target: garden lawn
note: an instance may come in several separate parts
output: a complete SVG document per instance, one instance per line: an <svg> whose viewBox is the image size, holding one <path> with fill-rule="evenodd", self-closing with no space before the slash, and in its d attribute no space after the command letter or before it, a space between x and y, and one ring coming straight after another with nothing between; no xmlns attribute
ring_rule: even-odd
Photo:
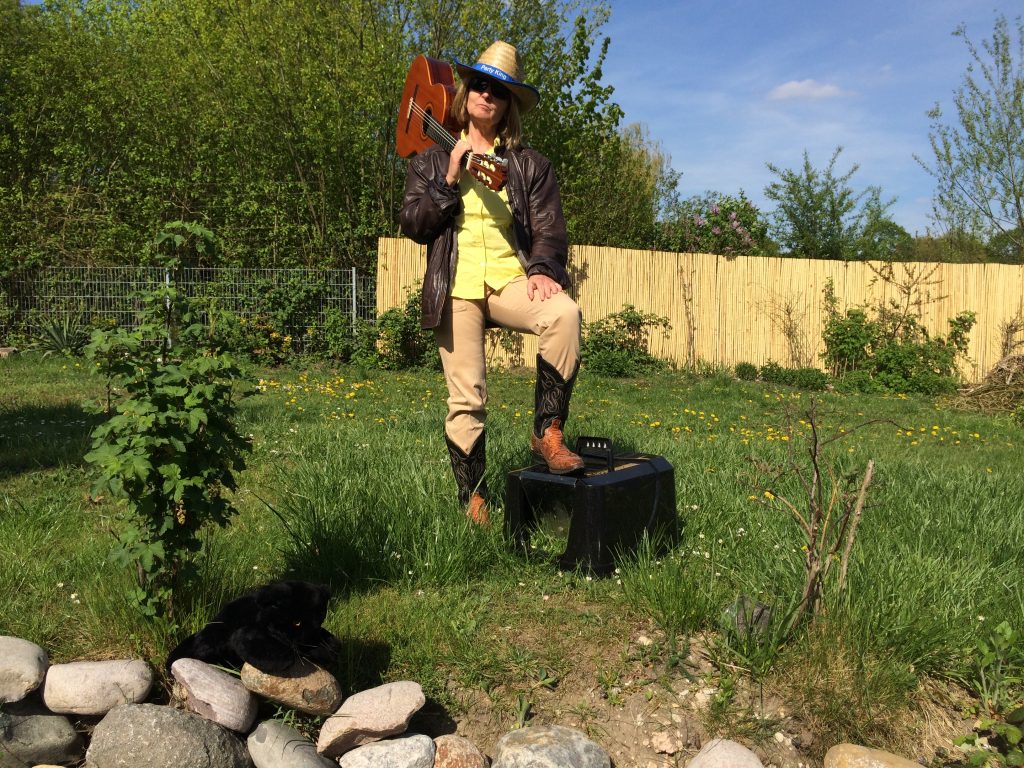
<svg viewBox="0 0 1024 768"><path fill-rule="evenodd" d="M384 373L353 368L262 371L254 395L241 404L241 429L253 442L247 470L239 477L238 514L228 529L209 531L200 587L185 596L179 630L146 623L123 599L131 576L106 559L121 521L117 504L92 495L89 469L82 461L96 420L80 404L105 397L104 382L75 361L24 355L0 363L0 634L22 636L48 648L54 661L141 653L158 665L178 637L203 625L220 603L259 583L284 577L327 581L336 591L327 625L346 642L338 673L346 692L389 679L417 679L430 698L455 717L468 706L464 691L482 691L508 727L529 718L563 679L618 694L630 639L642 631L656 640L645 662L664 686L675 677L707 673L679 662L698 647L713 666L718 695L708 708L705 727L728 732L767 714L735 690L773 690L822 746L844 737L926 751L927 734L913 724L936 681L973 680L972 653L1001 621L1024 630L1024 478L1018 466L1024 433L1007 419L948 409L939 401L915 397L814 394L731 380L667 373L625 381L580 375L567 433L608 436L619 449L664 455L673 465L683 541L668 554L645 549L608 579L592 579L509 553L501 537L501 498L493 499L498 525L480 531L467 524L458 508L442 434L446 394L439 372ZM803 584L805 537L779 499L806 507L806 495L789 468L806 465L812 403L826 463L838 478L857 478L872 459L876 470L852 555L846 591L829 584L817 622L788 636L783 627ZM503 490L505 472L528 464L533 384L529 373L491 373L487 484ZM768 608L764 632L737 634L732 615L738 598ZM581 703L574 712L581 723L593 715ZM753 740L772 731L750 727Z"/></svg>

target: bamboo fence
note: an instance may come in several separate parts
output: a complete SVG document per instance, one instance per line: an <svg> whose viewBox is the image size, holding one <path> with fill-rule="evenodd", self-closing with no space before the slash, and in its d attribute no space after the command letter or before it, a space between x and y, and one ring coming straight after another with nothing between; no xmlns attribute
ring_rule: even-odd
<svg viewBox="0 0 1024 768"><path fill-rule="evenodd" d="M931 335L947 335L948 321L965 309L977 313L977 323L970 334L969 358L960 362L965 378L977 382L1003 357L1003 327L1024 314L1024 266L989 264L847 262L770 257L739 257L732 259L715 255L630 250L576 245L570 252L570 271L575 283L571 293L581 307L585 321L603 318L629 304L641 311L669 318L671 330L663 335L656 331L651 340L651 353L682 367L705 363L731 366L743 361L760 366L771 360L787 366L822 366L825 285L831 280L840 313L851 307L874 307L891 301L912 302L911 310ZM377 313L404 304L409 290L419 287L424 269L425 249L406 239L384 238L378 244ZM511 354L494 342L490 346L491 363L508 365L532 360L536 353L536 339L527 336L521 350Z"/></svg>

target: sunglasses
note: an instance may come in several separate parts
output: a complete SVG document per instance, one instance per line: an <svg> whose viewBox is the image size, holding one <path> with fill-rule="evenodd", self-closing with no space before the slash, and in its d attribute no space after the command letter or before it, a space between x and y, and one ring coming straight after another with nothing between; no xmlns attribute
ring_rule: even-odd
<svg viewBox="0 0 1024 768"><path fill-rule="evenodd" d="M508 100L510 96L510 91L503 86L486 78L477 77L469 81L468 88L472 91L481 94L488 92L496 99L504 101Z"/></svg>

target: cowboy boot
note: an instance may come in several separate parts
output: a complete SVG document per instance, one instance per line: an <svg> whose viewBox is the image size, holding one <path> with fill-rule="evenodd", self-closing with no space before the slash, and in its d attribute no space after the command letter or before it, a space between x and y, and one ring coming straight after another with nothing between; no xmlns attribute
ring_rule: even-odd
<svg viewBox="0 0 1024 768"><path fill-rule="evenodd" d="M533 453L547 464L549 472L560 475L576 471L584 468L584 462L579 456L568 449L564 442L562 427L568 415L569 403L579 366L578 361L571 377L567 380L563 379L557 370L537 354L537 374L535 394L535 418L531 446Z"/></svg>
<svg viewBox="0 0 1024 768"><path fill-rule="evenodd" d="M445 435L445 440L457 485L460 504L465 508L467 517L476 525L486 525L490 522L486 500L487 491L484 476L486 463L485 444L485 435L482 431L469 451L465 453Z"/></svg>

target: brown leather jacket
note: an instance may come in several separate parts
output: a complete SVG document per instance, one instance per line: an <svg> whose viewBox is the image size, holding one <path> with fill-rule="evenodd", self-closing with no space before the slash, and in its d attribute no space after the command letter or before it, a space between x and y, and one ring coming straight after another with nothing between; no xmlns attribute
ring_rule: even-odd
<svg viewBox="0 0 1024 768"><path fill-rule="evenodd" d="M457 241L455 219L461 204L458 190L444 183L450 155L436 145L410 160L400 218L401 231L416 243L427 244L427 261L422 290L422 325L426 330L437 327L454 278L457 256ZM509 158L507 192L514 223L514 241L518 257L528 275L545 274L567 289L572 285L566 269L567 257L566 229L557 182L549 161L537 151L525 147L504 153Z"/></svg>

